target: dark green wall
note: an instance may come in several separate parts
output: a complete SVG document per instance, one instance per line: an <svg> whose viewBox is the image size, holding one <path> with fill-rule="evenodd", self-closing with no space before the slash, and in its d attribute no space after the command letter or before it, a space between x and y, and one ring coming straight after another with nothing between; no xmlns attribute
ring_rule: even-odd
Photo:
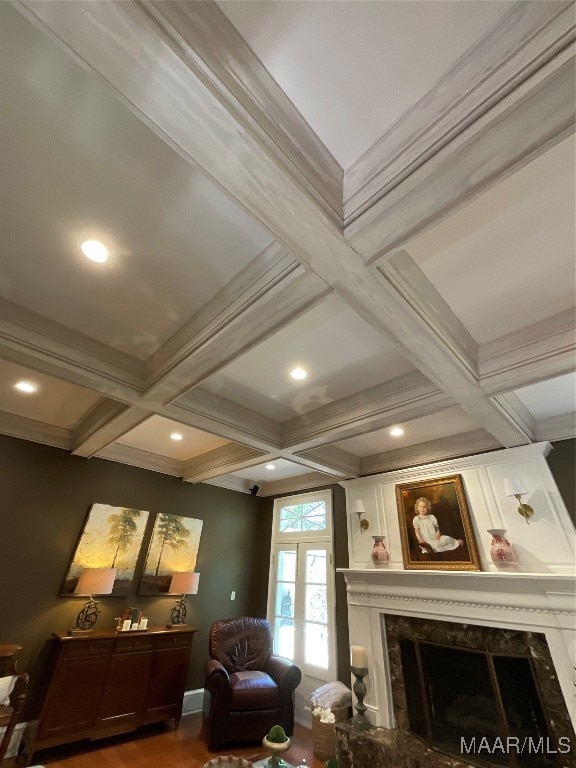
<svg viewBox="0 0 576 768"><path fill-rule="evenodd" d="M576 439L558 441L553 443L553 448L548 455L547 460L548 464L568 511L575 526L576 526L576 484L575 480L576 458Z"/></svg>
<svg viewBox="0 0 576 768"><path fill-rule="evenodd" d="M86 459L72 456L66 451L0 435L0 555L2 586L0 593L0 642L22 644L21 669L33 672L35 661L51 631L64 631L75 623L75 618L85 599L57 597L60 587L91 503L103 503L197 518L204 520L196 568L200 575L199 593L187 598L188 612L187 622L201 629L195 638L187 689L203 688L203 666L207 655L207 638L209 627L214 620L237 615L265 616L270 538L270 521L260 510L262 499L204 484L193 485L176 478L100 459ZM153 598L137 596L135 592L144 562L148 538L147 533L137 567L131 595L125 598L102 598L97 628L111 629L124 604L141 608L152 624L166 624L174 601L172 597ZM230 601L231 590L236 591L236 601Z"/></svg>

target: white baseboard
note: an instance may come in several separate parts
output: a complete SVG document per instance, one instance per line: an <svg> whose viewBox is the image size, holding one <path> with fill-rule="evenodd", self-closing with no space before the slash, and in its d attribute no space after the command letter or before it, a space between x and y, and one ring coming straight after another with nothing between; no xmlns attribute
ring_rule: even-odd
<svg viewBox="0 0 576 768"><path fill-rule="evenodd" d="M202 711L202 705L203 701L204 689L203 688L187 691L184 692L183 705L182 716Z"/></svg>

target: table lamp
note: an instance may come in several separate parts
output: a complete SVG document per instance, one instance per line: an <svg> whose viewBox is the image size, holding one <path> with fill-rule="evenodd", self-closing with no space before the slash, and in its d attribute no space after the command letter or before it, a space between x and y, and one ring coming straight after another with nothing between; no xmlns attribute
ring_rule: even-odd
<svg viewBox="0 0 576 768"><path fill-rule="evenodd" d="M173 572L168 594L179 594L180 598L176 602L171 611L171 624L167 627L177 626L185 624L185 619L187 611L185 599L186 595L191 594L197 594L200 574L196 572Z"/></svg>
<svg viewBox="0 0 576 768"><path fill-rule="evenodd" d="M104 595L112 593L117 571L115 568L86 568L82 571L73 594L78 595L87 595L89 598L78 615L76 621L76 627L69 632L71 633L91 633L96 622L99 611L97 602L92 595Z"/></svg>

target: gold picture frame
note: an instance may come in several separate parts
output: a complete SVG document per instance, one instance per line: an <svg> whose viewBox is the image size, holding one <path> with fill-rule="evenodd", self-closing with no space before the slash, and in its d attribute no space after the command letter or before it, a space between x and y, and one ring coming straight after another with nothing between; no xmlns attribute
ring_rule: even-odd
<svg viewBox="0 0 576 768"><path fill-rule="evenodd" d="M479 556L461 474L395 485L404 563L406 569L470 571L481 571Z"/></svg>

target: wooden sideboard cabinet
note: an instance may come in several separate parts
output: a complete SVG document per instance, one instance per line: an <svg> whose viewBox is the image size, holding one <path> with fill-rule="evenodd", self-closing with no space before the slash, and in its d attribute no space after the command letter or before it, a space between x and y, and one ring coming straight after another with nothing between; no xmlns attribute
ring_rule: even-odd
<svg viewBox="0 0 576 768"><path fill-rule="evenodd" d="M141 725L171 719L180 720L193 637L197 629L185 626L177 629L153 628L140 632L109 632L97 631L89 635L70 635L54 633L51 637L50 667L41 696L38 724L28 748L30 756L41 749L81 739L96 739L133 730Z"/></svg>

